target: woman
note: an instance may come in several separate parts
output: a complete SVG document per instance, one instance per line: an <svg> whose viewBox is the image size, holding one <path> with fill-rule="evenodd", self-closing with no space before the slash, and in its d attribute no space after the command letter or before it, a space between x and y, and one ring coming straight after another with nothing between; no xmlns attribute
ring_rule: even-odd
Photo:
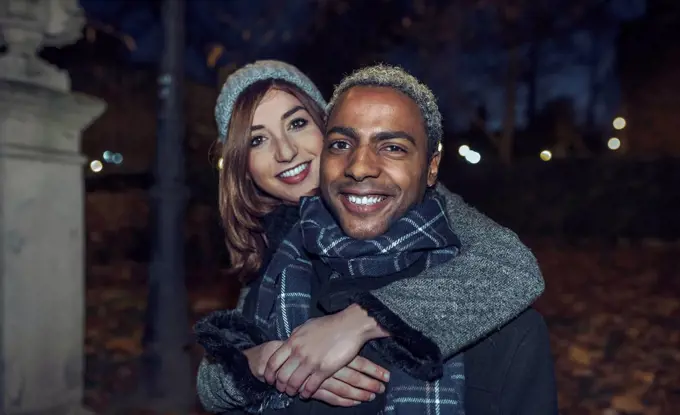
<svg viewBox="0 0 680 415"><path fill-rule="evenodd" d="M301 197L313 194L318 185L319 161L323 140L325 101L311 81L294 67L280 62L262 61L242 68L227 79L217 104L216 117L223 148L224 167L220 182L220 206L234 275L249 286L238 305L246 319L254 317L261 274L279 243L299 217L296 205ZM358 305L371 315L387 312L396 324L388 330L406 330L420 337L416 345L431 345L442 361L504 324L530 305L543 290L543 281L533 255L512 232L497 225L440 187L448 195L447 214L462 245L458 256L445 265L452 272L442 273L426 271L416 277L398 281L366 293L370 300ZM206 409L217 413L237 408L255 410L278 407L265 391L269 386L255 378L274 384L276 380L264 375L263 366L279 345L274 342L256 341L235 338L231 340L239 353L235 353L232 361L219 363L204 359L198 377L199 395ZM341 406L354 405L372 395L343 395L331 384L334 379L347 382L347 372L365 366L365 361L357 360L337 372L310 398ZM437 293L422 294L417 281L439 277ZM246 379L236 373L239 366L248 366L254 377ZM278 391L292 393L283 385L276 384ZM382 363L381 356L370 355L371 359ZM461 296L457 289L465 285L465 295ZM457 275L455 279L440 276ZM356 309L357 303L346 307ZM370 391L375 385L363 388Z"/></svg>

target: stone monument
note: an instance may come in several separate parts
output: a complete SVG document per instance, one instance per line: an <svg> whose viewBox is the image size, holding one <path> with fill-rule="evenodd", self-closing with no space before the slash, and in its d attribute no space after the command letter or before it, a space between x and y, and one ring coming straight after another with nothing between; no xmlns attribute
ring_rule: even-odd
<svg viewBox="0 0 680 415"><path fill-rule="evenodd" d="M85 304L84 275L84 207L83 157L80 153L80 133L103 112L105 105L99 100L71 92L69 75L37 57L40 47L68 45L78 39L85 19L76 0L0 0L0 45L4 44L5 51L0 57L0 415L70 415L86 413L81 406L83 391Z"/></svg>

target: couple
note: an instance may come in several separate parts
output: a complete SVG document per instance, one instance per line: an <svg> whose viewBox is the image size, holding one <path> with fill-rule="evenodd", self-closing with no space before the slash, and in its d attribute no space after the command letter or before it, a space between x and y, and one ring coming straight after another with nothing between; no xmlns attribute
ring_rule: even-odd
<svg viewBox="0 0 680 415"><path fill-rule="evenodd" d="M198 322L194 330L206 353L199 370L196 389L206 410L216 413L325 414L557 414L556 390L547 330L541 316L529 307L545 287L534 257L512 232L494 223L437 183L442 133L441 116L431 90L399 68L380 65L364 68L346 77L336 88L328 105L312 82L296 68L278 61L261 61L241 68L227 79L217 102L216 118L223 145L224 168L220 180L220 208L234 274L246 283L236 311L218 311Z"/></svg>

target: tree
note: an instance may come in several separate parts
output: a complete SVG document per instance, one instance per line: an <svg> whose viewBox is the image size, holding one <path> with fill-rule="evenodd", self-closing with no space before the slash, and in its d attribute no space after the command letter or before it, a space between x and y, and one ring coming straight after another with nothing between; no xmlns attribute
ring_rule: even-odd
<svg viewBox="0 0 680 415"><path fill-rule="evenodd" d="M315 0L286 0L234 1L192 0L186 4L186 37L185 68L190 79L213 86L217 77L217 68L228 66L236 67L253 60L265 57L286 59L305 37L315 20L315 14L323 4ZM159 0L80 0L88 18L87 30L91 38L98 32L104 32L121 38L121 56L134 63L155 64L159 62L163 41Z"/></svg>
<svg viewBox="0 0 680 415"><path fill-rule="evenodd" d="M525 117L528 125L535 118L538 106L538 82L542 76L560 71L567 65L581 63L575 58L580 47L575 41L575 35L595 21L600 21L608 13L610 0L593 1L589 0L531 0L509 0L491 1L477 3L468 13L479 15L486 24L478 24L479 20L466 18L465 22L473 22L466 30L465 43L461 45L462 53L484 53L496 56L491 59L481 59L478 72L485 75L489 81L500 86L503 91L503 104L502 127L499 136L489 132L487 135L497 149L500 160L507 165L512 164L520 91L520 87L526 87Z"/></svg>

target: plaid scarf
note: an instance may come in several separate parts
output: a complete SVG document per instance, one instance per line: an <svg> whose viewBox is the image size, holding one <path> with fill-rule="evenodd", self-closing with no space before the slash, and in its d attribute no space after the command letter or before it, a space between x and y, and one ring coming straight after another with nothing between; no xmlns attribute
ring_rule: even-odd
<svg viewBox="0 0 680 415"><path fill-rule="evenodd" d="M368 278L388 275L406 269L424 256L426 267L436 266L452 259L458 251L458 239L449 226L443 203L435 192L428 192L425 200L392 225L386 233L372 240L357 240L346 236L318 196L302 199L300 209L301 219L284 240L270 262L259 291L257 310L255 318L258 325L281 340L287 339L295 328L310 319L311 281L314 277L314 269L306 252L314 254L331 267L333 271L331 278ZM443 377L433 382L418 380L395 368L391 368L391 379L387 389L385 414L435 414L464 415L463 397L464 389L463 357L459 355L445 363Z"/></svg>

